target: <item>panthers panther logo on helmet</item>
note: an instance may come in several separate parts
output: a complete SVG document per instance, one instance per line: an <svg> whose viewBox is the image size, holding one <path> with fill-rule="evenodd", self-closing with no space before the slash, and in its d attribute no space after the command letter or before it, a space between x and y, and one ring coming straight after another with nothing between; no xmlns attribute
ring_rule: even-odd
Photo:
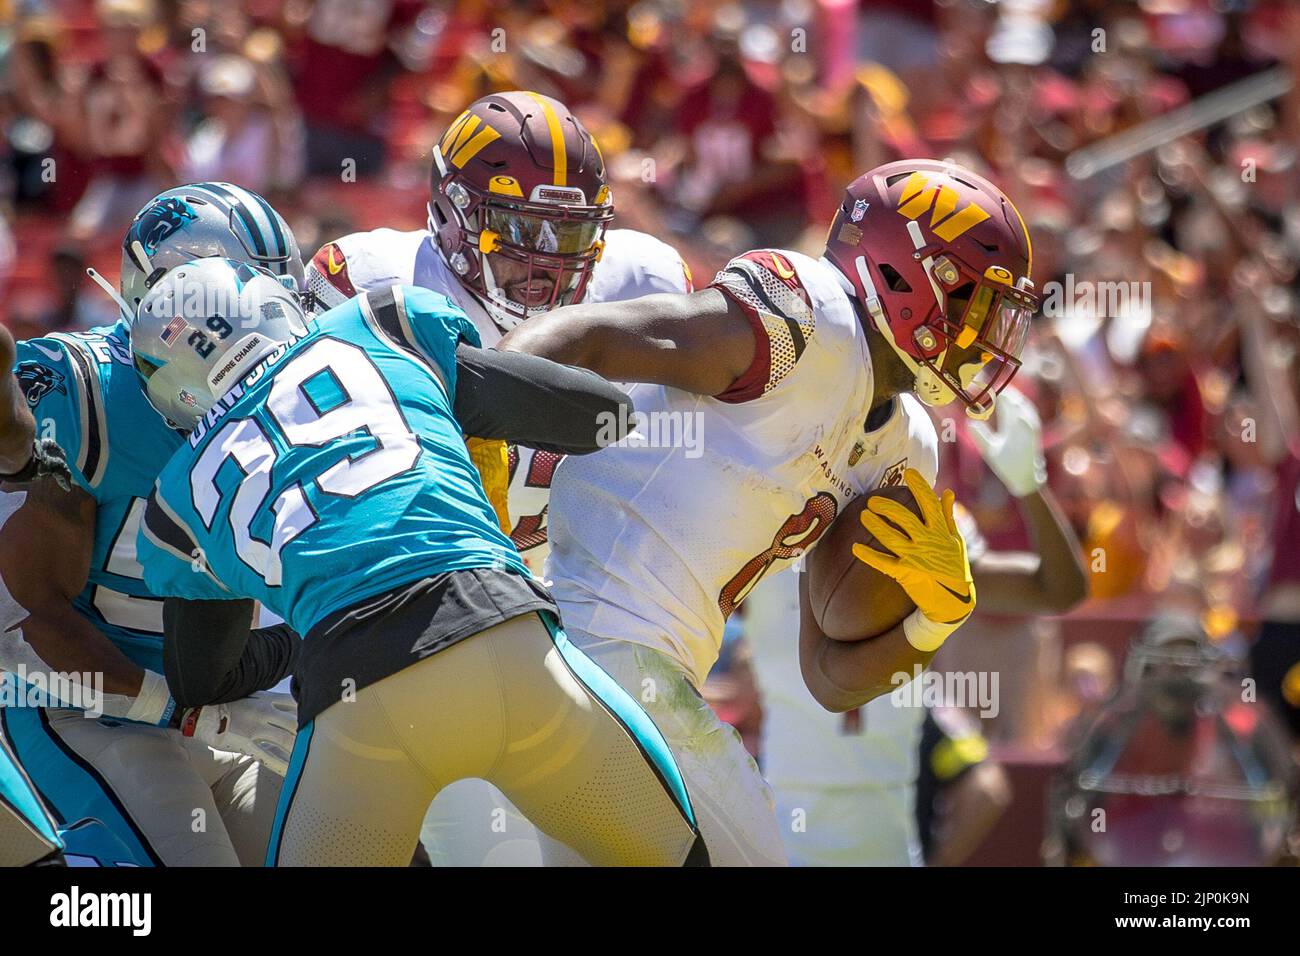
<svg viewBox="0 0 1300 956"><path fill-rule="evenodd" d="M28 361L18 364L16 375L29 407L35 407L43 397L53 391L66 394L63 374L38 362Z"/></svg>
<svg viewBox="0 0 1300 956"><path fill-rule="evenodd" d="M188 222L197 220L198 216L186 201L177 197L167 197L155 203L142 212L131 226L124 241L124 248L129 249L135 241L141 242L147 255L153 255L164 241L182 228Z"/></svg>

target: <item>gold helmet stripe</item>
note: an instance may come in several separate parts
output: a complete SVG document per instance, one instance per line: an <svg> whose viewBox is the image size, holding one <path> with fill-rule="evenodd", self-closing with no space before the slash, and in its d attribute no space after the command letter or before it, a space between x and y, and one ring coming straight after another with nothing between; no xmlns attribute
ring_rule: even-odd
<svg viewBox="0 0 1300 956"><path fill-rule="evenodd" d="M500 133L491 127L485 125L468 142L456 152L452 158L452 162L457 168L461 168L481 150L486 146L500 137Z"/></svg>
<svg viewBox="0 0 1300 956"><path fill-rule="evenodd" d="M1024 220L1015 204L1008 198L1007 203L1015 214L1022 228L1025 237L1027 262L1026 274L1026 278L1032 278L1032 244L1030 233Z"/></svg>
<svg viewBox="0 0 1300 956"><path fill-rule="evenodd" d="M544 97L530 90L527 94L535 100L541 108L549 129L553 154L554 186L567 186L567 155L563 130L558 117L548 100Z"/></svg>
<svg viewBox="0 0 1300 956"><path fill-rule="evenodd" d="M460 115L447 129L440 142L440 147L445 157L454 151L454 147L462 142L462 133L467 126L471 131L479 119L467 110ZM473 120L474 124L469 123Z"/></svg>

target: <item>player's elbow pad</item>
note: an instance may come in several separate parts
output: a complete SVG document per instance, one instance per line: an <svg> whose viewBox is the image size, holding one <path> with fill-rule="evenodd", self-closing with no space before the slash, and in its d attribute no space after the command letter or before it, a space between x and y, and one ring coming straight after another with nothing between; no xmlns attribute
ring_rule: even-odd
<svg viewBox="0 0 1300 956"><path fill-rule="evenodd" d="M455 413L466 436L501 440L559 454L587 454L621 440L632 425L633 402L625 392L595 373L522 353L476 348L463 344L458 347Z"/></svg>

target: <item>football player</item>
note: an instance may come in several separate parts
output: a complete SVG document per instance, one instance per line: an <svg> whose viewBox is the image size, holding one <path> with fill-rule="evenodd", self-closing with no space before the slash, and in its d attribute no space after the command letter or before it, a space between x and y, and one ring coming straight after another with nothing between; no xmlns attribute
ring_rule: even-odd
<svg viewBox="0 0 1300 956"><path fill-rule="evenodd" d="M61 863L62 841L56 831L56 825L4 740L0 736L0 867L23 866L44 862ZM68 475L61 448L51 441L37 442L34 420L24 404L16 400L21 394L18 381L7 373L1 386L10 400L0 402L0 481L14 485L34 481L49 474L57 474L66 484ZM15 354L14 340L8 330L0 326L0 367L11 368Z"/></svg>
<svg viewBox="0 0 1300 956"><path fill-rule="evenodd" d="M266 862L278 865L407 865L425 812L439 789L460 778L483 777L501 788L541 829L569 842L591 863L676 865L708 862L683 785L663 739L635 701L568 643L549 593L531 574L498 524L463 439L517 440L569 454L595 451L602 428L628 411L624 394L589 372L480 348L476 329L449 298L411 285L364 294L306 324L296 300L268 276L242 264L208 258L171 270L142 302L132 340L134 360L156 410L191 434L162 472L146 507L137 544L151 590L174 597L166 605L167 647L181 660L239 657L249 633L250 597L279 613L305 638L295 670L300 728ZM182 305L196 286L227 307L187 316ZM221 666L200 662L183 667L184 680L223 677Z"/></svg>
<svg viewBox="0 0 1300 956"><path fill-rule="evenodd" d="M305 280L299 250L288 225L261 197L228 183L201 183L169 190L152 199L136 216L123 240L118 324L84 333L56 333L17 344L16 390L6 402L34 417L38 434L66 448L71 488L43 480L0 495L0 670L99 675L104 713L96 719L73 707L7 707L0 711L0 729L61 824L98 819L127 848L133 865L261 865L281 779L258 759L282 760L292 745L292 701L285 695L266 695L245 700L180 693L164 677L162 603L146 586L135 552L136 533L153 480L182 439L147 403L130 359L131 319L151 280L167 268L200 256L222 255L257 263L297 290ZM283 628L258 633L274 647L294 647L297 638ZM76 831L69 830L69 855L76 851Z"/></svg>
<svg viewBox="0 0 1300 956"><path fill-rule="evenodd" d="M468 314L486 347L493 347L505 331L551 308L577 302L617 301L655 293L693 291L689 269L671 246L642 232L608 228L615 212L607 171L598 145L586 128L562 103L538 93L515 91L488 95L474 102L450 125L434 148L427 229L406 232L384 229L352 234L322 246L307 266L307 282L318 302L335 306L362 291L383 289L395 283L411 284L445 294ZM478 781L465 781L446 789L430 812L424 843L434 861L471 866L488 860L516 864L537 860L535 835L507 800ZM561 455L514 446L503 464L496 448L471 440L471 452L496 510L531 571L541 574L547 551L547 508L551 476Z"/></svg>
<svg viewBox="0 0 1300 956"><path fill-rule="evenodd" d="M762 697L763 774L774 790L782 838L792 865L811 866L920 865L922 843L915 811L920 740L925 709L884 696L843 714L829 713L817 703L798 674L799 575L785 574L762 581L747 598L744 631ZM968 510L955 508L955 517L964 536L981 613L1017 616L1064 614L1086 596L1087 582L1078 541L1047 486L1038 415L1029 399L1012 388L998 396L995 430L979 420L968 423L982 457L1016 500L1033 542L1033 551L989 550Z"/></svg>
<svg viewBox="0 0 1300 956"><path fill-rule="evenodd" d="M770 794L738 738L715 717L697 692L717 656L725 621L757 581L808 553L848 500L904 480L920 504L922 518L881 497L864 513L863 522L892 555L861 547L861 560L898 580L917 606L902 624L870 641L829 640L818 628L801 591L800 662L812 697L829 710L848 711L892 688L891 676L925 664L975 606L964 542L952 518L953 496L935 496L936 434L922 406L961 402L973 417L986 417L1014 372L1036 299L1031 289L1029 235L1014 205L997 187L970 171L939 161L908 160L876 168L851 183L830 227L825 255L817 260L792 252L762 249L738 256L700 293L562 308L514 328L498 346L593 369L614 381L646 383L631 390L643 421L696 419L704 454L672 442L630 441L588 459L561 462L551 486L550 555L545 569L573 640L621 684L639 694L670 743L688 781L715 864L773 864L784 860Z"/></svg>
<svg viewBox="0 0 1300 956"><path fill-rule="evenodd" d="M658 292L691 292L690 272L673 247L645 233L608 227L614 215L613 198L600 148L582 123L561 102L537 93L516 91L488 95L472 103L447 129L433 150L428 229L406 232L384 229L349 235L321 247L307 267L307 282L319 303L334 306L363 291L407 283L444 294L468 313L486 347L493 347L507 330L552 308L573 303L623 300ZM545 558L548 485L559 456L513 447L509 454L509 529L515 544L534 573L540 573Z"/></svg>

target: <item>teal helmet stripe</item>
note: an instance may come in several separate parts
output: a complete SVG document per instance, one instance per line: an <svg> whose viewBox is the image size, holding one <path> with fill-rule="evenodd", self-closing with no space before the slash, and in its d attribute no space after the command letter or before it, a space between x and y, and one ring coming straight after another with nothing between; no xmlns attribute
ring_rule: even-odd
<svg viewBox="0 0 1300 956"><path fill-rule="evenodd" d="M254 192L228 184L222 184L228 186L234 194L243 196L250 207L262 211L269 226L270 233L273 238L273 246L276 251L276 255L282 260L287 260L288 251L281 225L280 217L262 196ZM287 264L282 262L282 267Z"/></svg>
<svg viewBox="0 0 1300 956"><path fill-rule="evenodd" d="M256 255L262 261L270 258L262 231L253 214L238 197L229 192L225 184L208 182L200 184L196 187L221 199L226 207L236 215L253 241Z"/></svg>

